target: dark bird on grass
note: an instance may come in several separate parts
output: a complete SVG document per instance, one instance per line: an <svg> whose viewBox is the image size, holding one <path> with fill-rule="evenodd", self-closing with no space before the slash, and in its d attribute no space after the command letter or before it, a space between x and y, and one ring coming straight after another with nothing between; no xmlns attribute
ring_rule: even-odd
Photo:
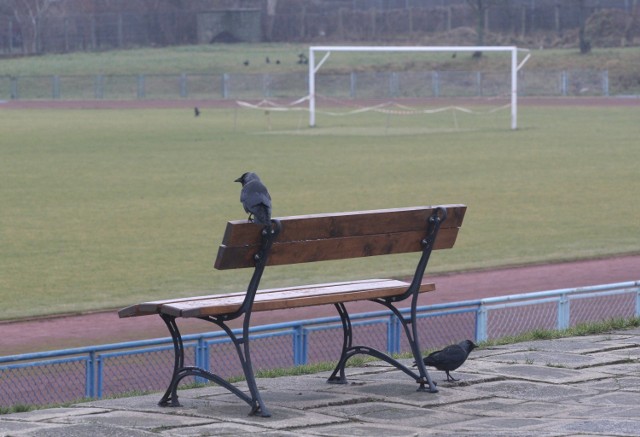
<svg viewBox="0 0 640 437"><path fill-rule="evenodd" d="M200 115L200 111L198 107L195 107L194 110L194 116L197 117Z"/></svg>
<svg viewBox="0 0 640 437"><path fill-rule="evenodd" d="M277 66L278 65L280 65L280 61L278 58L276 61Z"/></svg>
<svg viewBox="0 0 640 437"><path fill-rule="evenodd" d="M265 58L265 61L268 65L270 62L270 58L268 56Z"/></svg>
<svg viewBox="0 0 640 437"><path fill-rule="evenodd" d="M438 370L445 371L447 377L447 381L458 381L458 379L451 377L450 372L459 368L466 360L469 354L477 345L470 340L464 340L457 344L450 345L439 351L434 352L423 358L423 363L427 366L435 367ZM414 361L414 366L416 365Z"/></svg>
<svg viewBox="0 0 640 437"><path fill-rule="evenodd" d="M249 221L257 224L266 225L270 225L271 221L271 212L272 208L271 201L271 197L266 187L255 172L246 172L239 178L234 181L242 184L240 200L244 208L245 212L249 213Z"/></svg>
<svg viewBox="0 0 640 437"><path fill-rule="evenodd" d="M249 61L247 60L246 60L243 62L244 66L248 66L249 65Z"/></svg>

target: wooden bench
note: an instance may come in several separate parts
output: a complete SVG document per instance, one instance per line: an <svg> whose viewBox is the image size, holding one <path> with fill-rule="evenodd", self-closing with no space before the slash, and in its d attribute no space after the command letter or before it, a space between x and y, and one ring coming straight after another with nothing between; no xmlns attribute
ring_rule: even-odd
<svg viewBox="0 0 640 437"><path fill-rule="evenodd" d="M249 327L252 312L328 304L333 304L339 313L344 331L342 351L335 369L328 379L329 383L346 383L345 364L355 354L367 354L387 362L404 372L419 384L418 390L433 392L437 390L422 362L416 322L417 299L420 293L435 290L435 284L421 283L432 249L451 248L455 242L466 211L465 205L444 205L432 207L420 207L287 217L272 220L271 226L261 227L245 220L228 222L215 263L217 269L255 268L246 292L203 296L148 302L130 306L119 311L120 318L158 314L164 320L172 336L175 354L174 369L170 385L158 404L178 406L177 385L186 376L196 376L210 380L226 388L251 406L251 414L270 416L257 388L250 356ZM377 279L309 285L272 289L258 290L261 277L266 266L302 263L404 253L421 252L412 281L406 282L393 279ZM206 370L184 364L184 345L175 319L183 317L198 318L215 324L225 331L233 341L240 360L250 393L246 394L222 378ZM383 352L367 346L353 345L351 322L344 303L365 299L376 302L391 310L400 320L417 363L417 373ZM241 337L234 334L226 323L243 316ZM410 316L402 315L396 305L404 300L411 304Z"/></svg>

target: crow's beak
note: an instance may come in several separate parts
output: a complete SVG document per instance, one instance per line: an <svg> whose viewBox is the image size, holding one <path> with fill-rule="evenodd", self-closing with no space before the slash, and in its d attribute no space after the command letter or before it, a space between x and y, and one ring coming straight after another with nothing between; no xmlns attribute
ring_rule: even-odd
<svg viewBox="0 0 640 437"><path fill-rule="evenodd" d="M242 180L242 177L239 178L233 181L236 182L240 182L241 184Z"/></svg>

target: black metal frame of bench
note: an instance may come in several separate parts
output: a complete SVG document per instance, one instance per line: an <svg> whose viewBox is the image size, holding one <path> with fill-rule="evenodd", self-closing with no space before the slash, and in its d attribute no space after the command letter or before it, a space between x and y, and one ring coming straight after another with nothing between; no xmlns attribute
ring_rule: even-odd
<svg viewBox="0 0 640 437"><path fill-rule="evenodd" d="M251 310L259 285L262 275L267 264L269 252L274 240L280 232L281 225L279 220L273 219L271 227L265 226L262 231L262 243L260 249L254 256L255 268L242 305L237 311L227 314L212 316L200 317L200 319L213 323L223 329L232 341L239 357L251 396L249 396L219 376L201 368L192 366L184 366L184 348L179 330L176 321L176 316L161 314L162 318L169 330L173 341L175 356L174 370L171 381L167 390L159 402L159 406L180 406L178 401L177 388L180 381L187 376L195 376L210 380L224 387L251 406L250 415L259 414L265 417L271 416L262 399L256 383L251 361L249 335ZM242 337L237 337L225 323L238 318L244 315Z"/></svg>
<svg viewBox="0 0 640 437"><path fill-rule="evenodd" d="M260 248L253 255L255 267L245 295L239 308L224 314L197 316L197 318L214 324L224 330L233 343L241 363L250 394L246 394L221 377L204 369L193 366L185 366L184 349L181 335L176 322L179 313L160 309L162 302L151 302L157 306L157 310L135 314L128 308L121 310L120 317L158 313L167 326L173 341L175 357L173 372L169 386L159 402L160 406L179 406L177 391L180 381L187 376L194 376L209 380L224 387L251 406L250 414L267 417L271 415L263 401L257 386L253 370L250 351L249 330L252 310L262 275L268 262L272 246L282 229L282 222L275 218L270 225L262 228ZM437 392L436 386L429 375L421 358L421 350L418 338L416 310L423 276L429 260L441 223L447 219L447 209L443 207L433 207L431 215L427 216L426 232L420 242L421 256L414 273L412 281L404 292L387 297L366 299L382 305L389 309L398 319L402 325L417 366L417 373L387 354L371 347L353 344L353 331L350 318L344 302L333 303L340 317L343 329L343 344L340 358L328 381L329 383L346 384L345 367L348 360L358 354L366 354L387 362L412 378L419 384L418 391ZM227 323L244 315L241 335L237 337ZM411 298L411 309L409 318L402 314L395 304Z"/></svg>

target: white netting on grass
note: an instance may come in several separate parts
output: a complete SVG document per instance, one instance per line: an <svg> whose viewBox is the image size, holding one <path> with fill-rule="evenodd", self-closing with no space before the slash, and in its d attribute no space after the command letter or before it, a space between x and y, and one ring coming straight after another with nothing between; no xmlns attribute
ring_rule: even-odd
<svg viewBox="0 0 640 437"><path fill-rule="evenodd" d="M402 135L421 133L475 130L503 126L508 122L510 103L505 103L505 98L494 98L454 101L416 99L384 100L385 101L341 99L323 96L316 96L317 105L316 112L322 119L314 129L310 129L305 118L309 111L308 105L309 95L294 101L274 100L263 100L256 102L237 100L238 109L258 111L264 114L267 130L282 132L294 130L299 133L304 130L319 134L347 133L356 134L371 134L380 133ZM242 114L236 123L243 123Z"/></svg>

